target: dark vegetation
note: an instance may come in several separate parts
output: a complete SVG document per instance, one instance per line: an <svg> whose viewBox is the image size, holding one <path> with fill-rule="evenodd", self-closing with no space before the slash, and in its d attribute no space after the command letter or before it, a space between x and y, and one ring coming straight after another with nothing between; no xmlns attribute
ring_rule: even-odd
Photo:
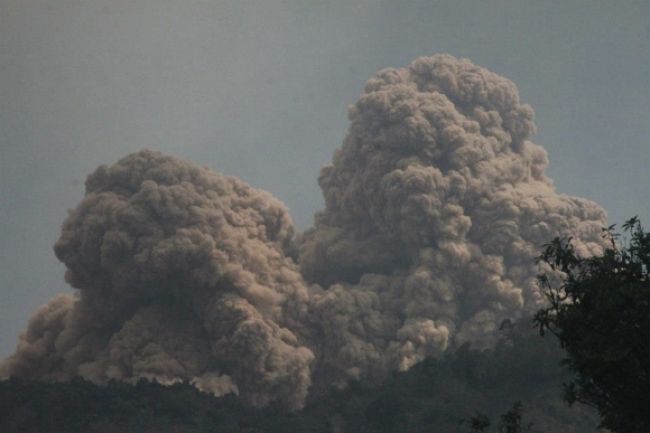
<svg viewBox="0 0 650 433"><path fill-rule="evenodd" d="M559 284L544 276L540 277L550 305L537 313L536 320L542 334L548 331L556 336L567 355L564 363L575 376L565 387L565 398L569 404L579 402L596 407L601 417L602 425L617 433L650 433L650 410L648 404L650 386L650 234L645 232L636 216L623 224L623 235L615 233L613 225L604 231L611 244L602 256L587 258L578 257L569 239L556 239L547 246L540 258L554 269L562 271L565 276Z"/></svg>
<svg viewBox="0 0 650 433"><path fill-rule="evenodd" d="M524 421L523 412L524 412L522 403L518 401L514 403L512 408L501 416L498 425L498 429L499 433L527 433L531 431L533 427L533 423ZM490 419L485 415L480 413L467 420L471 433L477 433L486 432L491 425Z"/></svg>
<svg viewBox="0 0 650 433"><path fill-rule="evenodd" d="M562 363L572 375L564 385L563 399L571 406L578 402L596 409L600 417L600 426L617 433L650 433L650 411L648 407L648 396L650 392L650 233L645 232L638 218L634 217L623 224L623 234L616 232L614 224L603 231L609 245L602 255L586 258L577 255L570 238L556 238L546 246L539 259L551 267L553 273L539 275L539 279L549 305L536 313L534 321L542 336L548 332L555 336L565 354ZM502 415L498 427L499 433L521 433L529 431L533 425L523 423L522 403L516 402L512 409ZM492 425L491 418L481 412L466 420L470 432L487 432ZM562 276L558 279L556 271L560 271Z"/></svg>
<svg viewBox="0 0 650 433"><path fill-rule="evenodd" d="M245 406L235 397L216 398L185 384L166 386L143 381L134 386L116 382L102 388L80 379L65 383L49 384L13 379L0 383L0 431L4 433L21 432L161 432L217 432L349 432L353 433L376 432L431 432L452 433L471 431L470 426L460 420L469 419L478 411L498 420L500 414L507 414L514 401L521 400L527 424L533 423L531 432L593 433L597 422L597 414L582 407L569 408L561 399L561 383L570 379L558 364L563 354L553 339L540 339L529 321L522 321L520 325L504 324L501 340L493 350L481 351L463 347L439 360L429 359L404 373L398 373L381 385L373 386L354 384L347 389L313 397L302 411L292 413L276 408L255 409Z"/></svg>

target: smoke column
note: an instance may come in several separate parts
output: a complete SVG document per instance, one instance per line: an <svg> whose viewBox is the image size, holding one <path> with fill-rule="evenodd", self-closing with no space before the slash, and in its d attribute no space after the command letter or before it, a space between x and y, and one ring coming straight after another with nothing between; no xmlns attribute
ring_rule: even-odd
<svg viewBox="0 0 650 433"><path fill-rule="evenodd" d="M558 194L544 173L548 160L544 150L529 140L535 130L532 108L520 103L515 84L470 62L445 55L419 58L405 69L385 69L369 80L359 101L349 109L350 125L346 139L318 178L325 198L325 209L316 214L314 227L294 239L291 220L286 208L269 194L189 162L148 150L130 155L110 167L101 166L87 179L85 197L64 223L54 252L67 268L66 280L77 290L73 296L60 295L35 312L14 354L0 364L0 377L17 376L62 381L79 375L101 384L113 379L131 382L144 377L166 383L186 380L215 395L234 393L259 407L274 402L295 409L302 406L313 382L319 386L344 385L351 380L380 380L393 370L405 370L428 356L437 356L465 342L483 348L494 343L495 331L504 319L516 319L534 312L544 301L534 279L539 270L534 260L544 243L556 236L572 236L581 255L602 252L601 228L607 222L604 210L589 200Z"/></svg>
<svg viewBox="0 0 650 433"><path fill-rule="evenodd" d="M17 352L3 364L0 373L60 381L79 375L99 383L112 379L130 381L145 377L168 383L180 380L191 381L199 388L219 395L234 392L257 406L276 400L293 408L299 407L307 394L313 353L302 343L304 337L291 331L303 317L309 296L294 262L282 253L293 235L292 223L285 207L266 192L256 190L241 181L157 152L145 151L124 158L110 168L101 166L86 180L86 196L63 224L61 236L55 245L56 256L67 266L66 280L79 291L73 296L58 296L35 313L19 343Z"/></svg>
<svg viewBox="0 0 650 433"><path fill-rule="evenodd" d="M364 94L349 110L350 126L342 147L335 152L332 164L322 168L319 179L327 207L316 215L315 226L300 238L300 266L304 278L328 288L312 298L312 313L325 335L319 362L340 380L382 378L389 370L404 370L428 356L437 356L449 347L467 342L479 347L490 345L501 322L535 311L544 300L537 287L535 258L543 245L556 236L573 236L579 253L589 255L602 251L601 229L607 220L604 210L591 201L558 194L544 172L548 162L544 149L529 140L535 129L532 108L520 103L517 88L512 82L470 62L445 55L418 58L405 69L384 69L366 83Z"/></svg>

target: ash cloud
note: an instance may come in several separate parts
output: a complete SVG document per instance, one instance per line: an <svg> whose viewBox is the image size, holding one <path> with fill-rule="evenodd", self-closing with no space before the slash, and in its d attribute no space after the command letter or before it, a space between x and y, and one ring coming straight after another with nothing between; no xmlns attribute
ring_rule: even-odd
<svg viewBox="0 0 650 433"><path fill-rule="evenodd" d="M544 173L548 160L544 149L529 140L535 131L532 107L520 103L516 86L510 81L470 62L445 55L418 58L406 68L382 70L367 82L363 96L349 109L350 127L342 147L336 151L332 163L322 169L319 180L327 206L315 216L315 226L300 237L300 267L305 279L329 288L313 296L312 311L327 334L321 351L327 366L338 379L383 377L389 370L404 370L424 359L466 342L478 347L491 345L500 322L534 312L543 300L534 277L539 271L534 260L544 244L557 235L574 237L580 253L587 255L600 252L603 244L600 234L606 220L605 211L593 202L556 193L550 179Z"/></svg>
<svg viewBox="0 0 650 433"><path fill-rule="evenodd" d="M292 223L286 208L269 194L189 162L148 150L130 155L110 167L100 166L86 181L86 196L65 222L54 252L67 268L66 279L77 293L56 297L34 314L13 355L0 364L0 374L55 380L82 376L102 384L110 379L134 381L145 376L167 384L183 380L216 395L234 393L258 407L275 402L294 409L302 406L311 386L345 385L349 380L380 380L393 370L405 370L429 356L437 356L465 342L481 348L492 345L500 322L530 314L544 302L534 279L539 270L534 261L544 243L558 235L573 236L580 254L589 255L602 251L601 227L607 222L604 210L589 200L558 194L544 173L548 160L543 148L529 141L535 130L532 108L521 103L514 83L464 59L439 55L419 58L405 69L385 69L369 80L362 96L349 110L350 125L347 137L319 178L326 205L316 216L314 227L294 239Z"/></svg>
<svg viewBox="0 0 650 433"><path fill-rule="evenodd" d="M301 405L309 389L313 352L304 345L305 336L296 331L305 313L309 296L295 263L282 252L293 236L292 222L284 205L267 193L254 189L236 178L227 177L182 160L151 151L143 151L124 158L111 167L100 166L87 180L85 197L63 224L61 236L54 247L57 257L67 266L66 279L77 291L74 296L58 296L34 314L15 354L2 364L2 374L33 377L49 380L65 380L78 375L100 383L111 379L133 381L145 377L169 384L183 379L217 395L233 392L257 406L276 401L294 408Z"/></svg>

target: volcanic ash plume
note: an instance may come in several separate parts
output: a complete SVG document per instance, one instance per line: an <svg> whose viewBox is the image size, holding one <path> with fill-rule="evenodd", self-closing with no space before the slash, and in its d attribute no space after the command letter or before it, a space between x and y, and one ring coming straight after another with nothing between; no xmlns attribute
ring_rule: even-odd
<svg viewBox="0 0 650 433"><path fill-rule="evenodd" d="M292 222L284 206L266 192L256 190L237 179L224 176L182 160L147 150L124 158L111 167L100 166L86 181L86 194L80 205L69 214L55 248L56 255L67 267L66 280L77 290L73 296L59 295L34 314L15 354L0 365L0 376L12 375L62 381L79 375L99 383L112 379L129 381L147 377L165 383L192 381L198 388L217 394L236 393L256 406L275 400L291 408L300 407L309 389L312 351L304 345L298 324L303 321L309 296L295 263L283 254L293 235Z"/></svg>
<svg viewBox="0 0 650 433"><path fill-rule="evenodd" d="M316 215L315 226L300 238L300 267L305 278L326 288L312 298L312 314L325 335L318 363L344 383L347 378L377 378L394 369L406 369L426 357L438 354L465 341L477 346L489 346L501 321L535 311L543 300L534 280L539 270L534 263L542 245L558 235L573 235L579 252L586 255L600 252L603 244L600 235L606 220L605 212L593 202L556 193L551 180L544 175L547 162L545 150L528 140L535 131L532 108L520 103L516 86L510 81L472 63L446 55L419 58L405 69L384 69L368 81L363 95L349 111L351 124L343 146L335 152L332 164L323 168L319 180L327 207Z"/></svg>
<svg viewBox="0 0 650 433"><path fill-rule="evenodd" d="M275 401L290 408L302 407L313 377L320 386L344 385L350 380L377 380L465 342L479 347L492 345L499 323L532 313L544 302L534 279L539 270L534 262L543 244L558 236L573 236L578 251L585 256L602 251L601 227L605 224L605 211L590 201L558 194L544 172L548 161L543 149L529 140L535 129L531 107L520 104L515 84L466 60L441 55L418 59L405 69L385 69L368 81L363 95L349 111L351 123L346 140L319 178L327 206L316 217L315 226L294 240L291 220L284 206L269 194L191 163L150 151L130 155L111 167L100 167L87 180L85 198L66 220L54 252L67 267L66 280L77 290L75 294L56 297L34 314L15 354L0 365L0 374L55 380L82 376L102 384L111 379L130 381L148 377L163 383L186 381L214 394L236 393L252 404L263 405ZM295 254L297 245L300 268L285 252Z"/></svg>

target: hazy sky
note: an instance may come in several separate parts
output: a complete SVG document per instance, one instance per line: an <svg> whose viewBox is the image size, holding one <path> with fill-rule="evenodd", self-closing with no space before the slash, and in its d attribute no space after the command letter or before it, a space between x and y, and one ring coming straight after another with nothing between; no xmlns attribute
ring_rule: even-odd
<svg viewBox="0 0 650 433"><path fill-rule="evenodd" d="M112 163L125 154L147 147L186 157L270 191L288 205L299 228L306 228L322 202L316 176L343 138L347 126L346 107L357 99L368 76L386 66L404 66L417 56L445 52L469 59L513 80L518 85L523 100L534 107L539 131L534 141L546 147L551 161L549 172L560 191L593 199L606 208L613 223L637 214L650 226L650 5L649 1L497 0L482 1L247 0L0 0L0 305L0 356L10 354L30 312L57 292L69 290L63 280L64 269L51 252L66 212L82 198L84 177L99 164Z"/></svg>

